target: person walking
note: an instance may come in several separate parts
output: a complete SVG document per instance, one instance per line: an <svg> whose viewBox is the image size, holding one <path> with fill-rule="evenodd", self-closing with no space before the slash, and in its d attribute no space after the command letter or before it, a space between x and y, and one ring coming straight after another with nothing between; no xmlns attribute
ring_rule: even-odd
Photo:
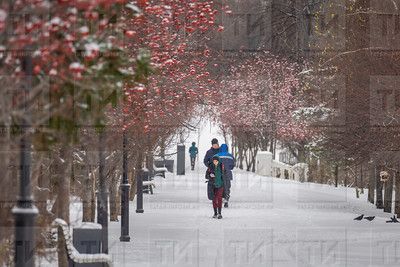
<svg viewBox="0 0 400 267"><path fill-rule="evenodd" d="M210 166L208 167L207 172L208 184L209 182L208 190L212 191L211 195L214 213L213 218L222 219L222 198L227 179L226 175L226 171L223 164L218 156L216 155L212 157ZM210 197L210 192L208 194Z"/></svg>
<svg viewBox="0 0 400 267"><path fill-rule="evenodd" d="M213 138L211 142L212 144L212 146L206 153L203 161L205 166L208 168L211 165L212 161L212 157L218 153L219 153L219 144L217 139L215 138Z"/></svg>
<svg viewBox="0 0 400 267"><path fill-rule="evenodd" d="M198 148L196 147L196 143L194 142L192 142L192 146L189 149L190 158L191 162L191 170L194 170L195 165L195 161L198 153Z"/></svg>
<svg viewBox="0 0 400 267"><path fill-rule="evenodd" d="M235 165L235 160L233 156L233 155L228 152L228 147L226 144L222 144L220 148L220 152L215 156L218 156L224 167L226 172L226 186L224 190L224 196L223 194L224 202L224 208L228 208L229 204L228 203L230 198L230 194L231 182L233 179L233 175L232 170L234 169Z"/></svg>

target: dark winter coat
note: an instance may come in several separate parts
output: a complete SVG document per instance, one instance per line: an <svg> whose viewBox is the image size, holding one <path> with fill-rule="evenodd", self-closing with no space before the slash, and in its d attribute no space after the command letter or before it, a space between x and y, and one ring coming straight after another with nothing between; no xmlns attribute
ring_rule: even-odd
<svg viewBox="0 0 400 267"><path fill-rule="evenodd" d="M208 167L211 165L212 161L212 157L218 153L219 153L219 148L217 149L215 149L211 147L206 153L206 154L203 161L205 166Z"/></svg>
<svg viewBox="0 0 400 267"><path fill-rule="evenodd" d="M215 166L216 165L212 164L208 167L206 174L207 180L208 178L207 193L209 201L214 199L214 189L216 188L215 185L215 178L212 178L210 175L212 172L215 176ZM220 161L218 168L220 168L222 176L222 182L223 180L222 187L227 188L228 188L228 180L230 183L230 181L227 177L226 169L225 168L222 162Z"/></svg>
<svg viewBox="0 0 400 267"><path fill-rule="evenodd" d="M191 158L195 158L197 156L198 152L198 148L194 145L192 145L189 149L190 156Z"/></svg>
<svg viewBox="0 0 400 267"><path fill-rule="evenodd" d="M232 154L228 153L228 147L226 144L222 144L220 148L220 152L216 155L218 156L225 167L227 174L227 178L231 180L233 179L232 169L233 170L235 166L235 160Z"/></svg>

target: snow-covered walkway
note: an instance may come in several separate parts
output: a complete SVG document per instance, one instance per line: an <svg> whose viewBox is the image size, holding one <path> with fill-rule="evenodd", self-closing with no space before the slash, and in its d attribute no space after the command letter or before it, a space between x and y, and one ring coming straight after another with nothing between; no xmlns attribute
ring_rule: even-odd
<svg viewBox="0 0 400 267"><path fill-rule="evenodd" d="M241 171L236 171L231 194L231 205L229 209L223 209L223 220L211 219L213 211L206 195L206 186L204 178L204 170L201 166L194 171L187 170L186 176L167 175L166 179L156 178L157 187L153 195L144 195L144 214L135 214L136 202L131 202L130 229L131 243L119 242L120 230L120 223L111 222L109 232L110 251L116 266L205 266L209 267L230 266L366 266L400 266L400 225L384 223L390 216L366 203L366 194L356 200L354 189L336 188L324 185L310 184L259 176ZM354 222L353 218L362 213L378 216L371 222L365 220Z"/></svg>

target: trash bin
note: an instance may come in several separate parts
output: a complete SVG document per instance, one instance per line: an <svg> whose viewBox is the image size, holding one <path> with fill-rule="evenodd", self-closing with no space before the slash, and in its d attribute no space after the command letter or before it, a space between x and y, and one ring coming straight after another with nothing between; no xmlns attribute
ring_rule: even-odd
<svg viewBox="0 0 400 267"><path fill-rule="evenodd" d="M76 249L81 253L90 254L97 254L101 253L102 231L102 225L95 223L85 222L73 229L73 244ZM86 264L72 263L70 261L70 267L101 267L106 266L102 263L84 263Z"/></svg>
<svg viewBox="0 0 400 267"><path fill-rule="evenodd" d="M177 148L177 175L185 175L185 156L186 150L184 145L178 145Z"/></svg>

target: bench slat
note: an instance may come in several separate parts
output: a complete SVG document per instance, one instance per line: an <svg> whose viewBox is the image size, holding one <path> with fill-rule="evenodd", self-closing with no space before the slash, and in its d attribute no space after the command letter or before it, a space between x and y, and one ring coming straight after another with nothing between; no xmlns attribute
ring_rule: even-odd
<svg viewBox="0 0 400 267"><path fill-rule="evenodd" d="M72 261L76 262L77 263L106 263L109 265L108 266L112 267L112 260L110 256L110 255L102 253L98 254L86 254L78 252L74 246L73 245L71 236L68 224L63 220L59 218L58 218L56 219L55 219L54 223L61 227L64 237L66 243L67 253Z"/></svg>

